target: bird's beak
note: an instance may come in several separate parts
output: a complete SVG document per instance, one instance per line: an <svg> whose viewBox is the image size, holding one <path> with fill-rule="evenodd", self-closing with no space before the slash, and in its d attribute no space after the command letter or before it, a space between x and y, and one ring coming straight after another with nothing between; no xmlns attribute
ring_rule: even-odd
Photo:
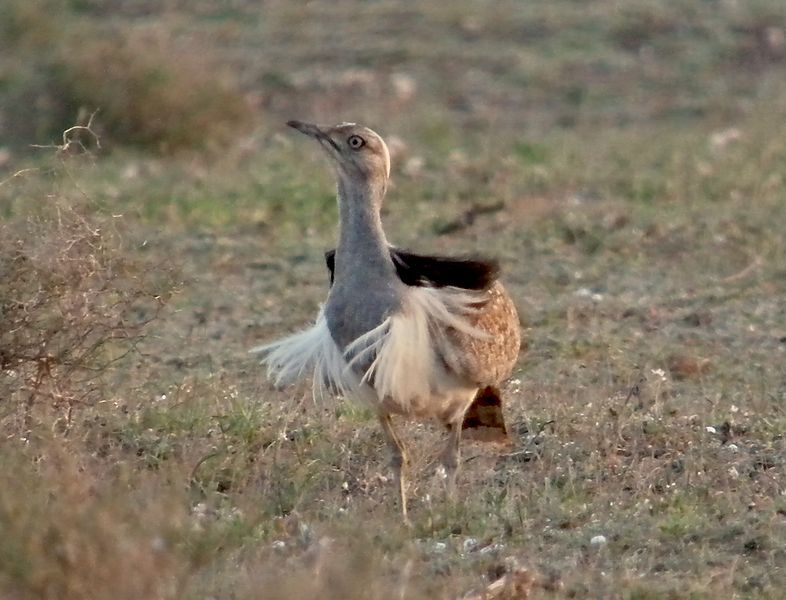
<svg viewBox="0 0 786 600"><path fill-rule="evenodd" d="M307 123L295 120L291 120L286 123L289 127L291 127L309 136L317 138L324 135L324 133L319 127L314 124Z"/></svg>
<svg viewBox="0 0 786 600"><path fill-rule="evenodd" d="M290 120L286 124L304 134L317 140L333 158L338 158L339 153L339 149L335 142L330 137L326 131L316 125L295 120Z"/></svg>

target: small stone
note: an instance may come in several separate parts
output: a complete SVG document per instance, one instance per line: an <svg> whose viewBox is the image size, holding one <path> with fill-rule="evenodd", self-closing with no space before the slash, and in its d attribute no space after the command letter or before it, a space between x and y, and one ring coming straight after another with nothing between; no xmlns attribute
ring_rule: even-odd
<svg viewBox="0 0 786 600"><path fill-rule="evenodd" d="M706 426L705 429L706 432L712 434L716 434L717 432L716 428L712 426Z"/></svg>
<svg viewBox="0 0 786 600"><path fill-rule="evenodd" d="M497 554L504 550L505 546L500 543L494 543L484 547L479 552L484 555Z"/></svg>
<svg viewBox="0 0 786 600"><path fill-rule="evenodd" d="M607 542L607 538L603 535L596 535L591 538L590 543L593 546L602 546L606 544Z"/></svg>
<svg viewBox="0 0 786 600"><path fill-rule="evenodd" d="M478 539L470 537L464 540L463 545L463 552L468 553L473 551L477 549L478 545Z"/></svg>
<svg viewBox="0 0 786 600"><path fill-rule="evenodd" d="M742 136L742 132L738 128L732 127L713 133L710 137L710 146L715 150L722 150L731 143L739 140Z"/></svg>

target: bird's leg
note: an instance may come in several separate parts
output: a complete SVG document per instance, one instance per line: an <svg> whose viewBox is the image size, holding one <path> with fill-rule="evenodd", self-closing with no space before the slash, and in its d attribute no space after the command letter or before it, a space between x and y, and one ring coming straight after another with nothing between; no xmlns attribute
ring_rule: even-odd
<svg viewBox="0 0 786 600"><path fill-rule="evenodd" d="M442 462L446 475L446 486L449 499L454 499L456 494L456 482L460 459L460 444L462 428L460 419L458 422L449 423L446 425L449 433L448 441L442 454Z"/></svg>
<svg viewBox="0 0 786 600"><path fill-rule="evenodd" d="M405 523L408 522L406 487L404 472L409 463L408 455L404 446L397 434L393 428L391 417L387 414L381 414L379 417L381 425L391 451L391 464L398 489L400 498L400 504Z"/></svg>

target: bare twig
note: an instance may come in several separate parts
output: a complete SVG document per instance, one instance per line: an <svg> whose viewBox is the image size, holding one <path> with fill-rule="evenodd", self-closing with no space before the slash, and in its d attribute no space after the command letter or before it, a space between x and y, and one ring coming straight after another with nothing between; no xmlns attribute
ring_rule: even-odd
<svg viewBox="0 0 786 600"><path fill-rule="evenodd" d="M12 174L6 178L0 181L0 188L4 185L14 179L33 172L37 172L41 169L35 168L26 168L17 171Z"/></svg>
<svg viewBox="0 0 786 600"><path fill-rule="evenodd" d="M723 283L731 283L745 278L759 267L760 267L763 261L760 256L755 256L751 262L746 267L735 273L726 277L718 279L718 282Z"/></svg>
<svg viewBox="0 0 786 600"><path fill-rule="evenodd" d="M201 457L193 467L189 478L189 482L194 483L196 482L196 476L199 469L204 463L213 458L222 454L224 452L221 450L214 450Z"/></svg>
<svg viewBox="0 0 786 600"><path fill-rule="evenodd" d="M643 369L638 380L629 390L624 402L624 406L628 404L632 397L640 397L641 393L642 386L647 382L646 378L643 374Z"/></svg>
<svg viewBox="0 0 786 600"><path fill-rule="evenodd" d="M100 138L96 132L92 129L94 120L98 110L97 108L90 116L86 125L75 125L70 127L63 131L62 138L63 144L51 144L45 145L31 144L31 147L42 149L56 149L59 155L67 153L76 145L84 153L89 153L88 149L79 138L77 134L84 133L88 135L94 142L96 149L101 149Z"/></svg>

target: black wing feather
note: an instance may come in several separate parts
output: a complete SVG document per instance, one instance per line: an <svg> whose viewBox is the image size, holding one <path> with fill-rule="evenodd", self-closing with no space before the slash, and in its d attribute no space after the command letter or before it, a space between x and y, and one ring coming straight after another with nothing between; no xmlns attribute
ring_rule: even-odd
<svg viewBox="0 0 786 600"><path fill-rule="evenodd" d="M488 290L499 277L499 267L496 261L477 258L457 258L438 256L421 255L390 247L390 253L398 275L402 282L409 286L445 287L449 286L471 290ZM335 250L329 250L325 255L326 264L330 274L330 283L333 284L335 265Z"/></svg>
<svg viewBox="0 0 786 600"><path fill-rule="evenodd" d="M325 252L325 257L326 265L329 271L330 277L330 286L332 287L334 281L335 261L336 249L332 249Z"/></svg>

